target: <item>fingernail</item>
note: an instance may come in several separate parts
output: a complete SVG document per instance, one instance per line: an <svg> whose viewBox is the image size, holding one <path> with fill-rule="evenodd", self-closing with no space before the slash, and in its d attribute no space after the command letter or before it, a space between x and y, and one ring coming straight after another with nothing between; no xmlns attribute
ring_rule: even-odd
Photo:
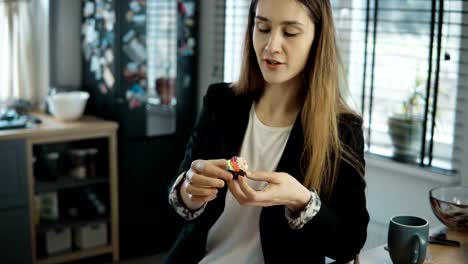
<svg viewBox="0 0 468 264"><path fill-rule="evenodd" d="M201 172L202 172L204 167L204 163L201 161L199 161L196 166L197 166L197 169Z"/></svg>

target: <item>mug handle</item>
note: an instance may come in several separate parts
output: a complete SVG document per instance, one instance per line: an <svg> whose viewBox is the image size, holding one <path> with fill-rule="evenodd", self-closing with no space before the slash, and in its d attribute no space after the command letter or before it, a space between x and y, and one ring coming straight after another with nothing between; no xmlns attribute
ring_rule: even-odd
<svg viewBox="0 0 468 264"><path fill-rule="evenodd" d="M423 248L426 244L426 242L419 234L415 234L413 237L413 244L412 242L413 247L412 251L413 253L411 257L411 262L412 264L423 263L425 256L425 255L421 253Z"/></svg>

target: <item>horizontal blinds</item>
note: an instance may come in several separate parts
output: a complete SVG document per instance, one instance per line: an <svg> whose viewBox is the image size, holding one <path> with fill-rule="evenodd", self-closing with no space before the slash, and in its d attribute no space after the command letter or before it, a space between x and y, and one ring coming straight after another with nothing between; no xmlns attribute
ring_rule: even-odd
<svg viewBox="0 0 468 264"><path fill-rule="evenodd" d="M459 80L457 98L457 107L455 115L456 115L455 133L454 158L454 164L457 170L461 170L463 166L463 162L460 157L465 156L467 149L464 149L460 146L467 146L468 139L464 136L462 131L466 130L466 116L468 113L467 105L468 107L468 29L468 1L455 1L458 5L458 10L449 4L447 8L449 10L453 10L453 12L461 12L461 20L459 24L461 27L461 31L459 35L460 42L458 47L450 47L453 49L458 48L460 55L459 59L460 65L458 72Z"/></svg>
<svg viewBox="0 0 468 264"><path fill-rule="evenodd" d="M226 0L225 40L225 44L224 73L224 81L231 82L238 79L242 60L241 61L242 55L244 38L247 25L250 0Z"/></svg>
<svg viewBox="0 0 468 264"><path fill-rule="evenodd" d="M338 0L332 2L339 45L348 76L348 84L354 104L364 115L366 130L367 151L390 157L394 155L392 140L389 131L389 117L402 111L403 103L415 89L422 94L417 111L426 121L426 142L414 147L415 151L424 152L419 161L420 165L436 167L448 170L456 169L458 148L454 148L454 143L457 138L457 118L463 110L456 108L457 101L465 100L466 94L458 91L466 90L465 85L467 79L465 63L468 50L462 48L461 42L466 38L463 32L466 26L463 20L462 1L440 1L418 0L409 1L381 0Z"/></svg>
<svg viewBox="0 0 468 264"><path fill-rule="evenodd" d="M211 57L212 62L211 77L214 82L219 82L223 81L224 71L224 58L226 53L225 50L225 31L226 9L226 0L216 0L212 1L214 6L214 13L213 15L215 24L211 25L212 29L212 35L213 43L212 45L213 49L209 56ZM199 37L204 37L203 28L200 31L201 36Z"/></svg>
<svg viewBox="0 0 468 264"><path fill-rule="evenodd" d="M11 37L12 23L12 16L10 13L10 9L8 5L3 3L2 5L0 2L0 57L2 58L2 62L0 62L0 111L2 111L7 98L11 97L13 95L12 74L12 66L11 68L12 62L12 51L10 51L10 43L12 43Z"/></svg>
<svg viewBox="0 0 468 264"><path fill-rule="evenodd" d="M416 112L425 120L425 141L416 139L417 160L419 164L449 171L457 170L459 162L457 158L462 150L456 142L460 142L461 137L459 128L463 126L462 117L465 111L461 106L467 100L468 72L467 65L468 59L468 28L468 9L463 7L466 3L459 0L332 0L333 14L337 35L338 44L347 75L350 104L363 114L365 120L367 151L376 154L390 157L394 156L392 141L389 131L389 117L402 111L404 101L415 91L421 94ZM243 41L250 0L224 0L217 4L217 14L225 19L223 31L219 31L215 41L223 41L223 45L218 49L223 49L222 75L224 81L232 81L237 79L240 67ZM221 59L215 49L216 62Z"/></svg>
<svg viewBox="0 0 468 264"><path fill-rule="evenodd" d="M170 0L149 0L147 3L147 7L146 11L147 15L147 22L146 27L148 58L147 62L148 72L148 93L151 97L156 95L156 80L160 78L175 78L177 70L177 29L177 2Z"/></svg>

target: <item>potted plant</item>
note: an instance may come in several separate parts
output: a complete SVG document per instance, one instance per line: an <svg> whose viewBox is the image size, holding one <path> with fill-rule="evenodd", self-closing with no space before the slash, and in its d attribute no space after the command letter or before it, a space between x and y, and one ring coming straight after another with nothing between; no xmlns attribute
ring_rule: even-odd
<svg viewBox="0 0 468 264"><path fill-rule="evenodd" d="M423 109L425 96L421 92L424 88L424 83L421 79L417 78L413 89L409 95L403 100L401 112L391 115L388 119L388 123L389 133L393 148L393 158L397 160L408 162L417 162L420 155L424 121L423 116L424 109Z"/></svg>

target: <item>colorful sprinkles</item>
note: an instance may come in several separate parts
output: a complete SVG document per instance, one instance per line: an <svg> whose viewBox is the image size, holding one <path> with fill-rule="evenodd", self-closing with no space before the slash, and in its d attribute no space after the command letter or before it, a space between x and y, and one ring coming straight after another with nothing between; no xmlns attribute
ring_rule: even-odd
<svg viewBox="0 0 468 264"><path fill-rule="evenodd" d="M227 170L233 174L234 179L237 179L239 175L241 176L245 176L248 169L247 161L243 158L242 157L234 156L227 162Z"/></svg>

